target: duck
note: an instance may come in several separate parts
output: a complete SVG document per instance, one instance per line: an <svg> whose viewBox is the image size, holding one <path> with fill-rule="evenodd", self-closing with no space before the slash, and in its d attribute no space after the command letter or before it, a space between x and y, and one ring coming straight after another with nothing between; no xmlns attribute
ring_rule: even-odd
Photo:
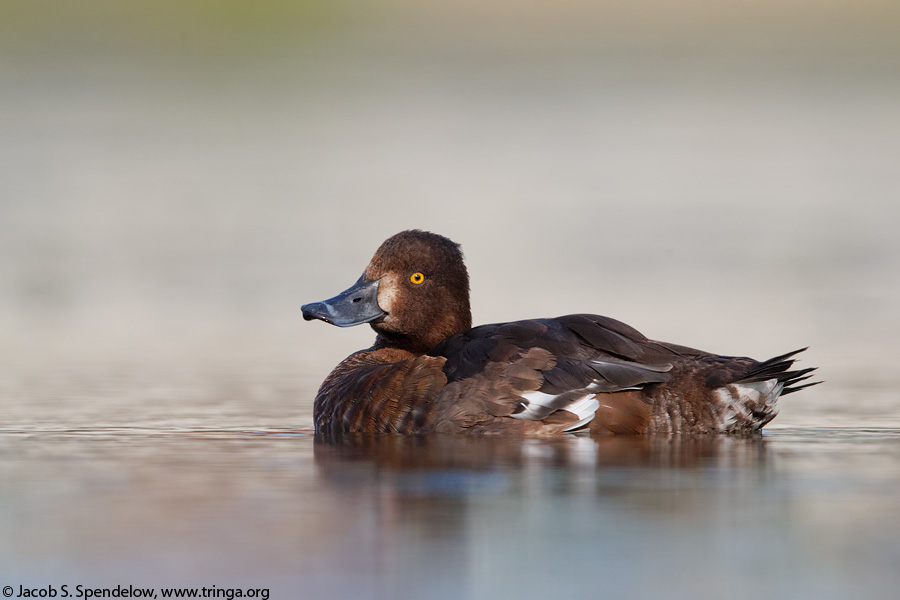
<svg viewBox="0 0 900 600"><path fill-rule="evenodd" d="M469 279L460 245L439 234L415 229L399 232L382 243L357 281L350 288L327 300L302 305L302 317L344 328L368 323L375 333L374 345L349 355L324 379L313 402L315 431L324 435L393 433L411 435L446 434L546 437L583 433L598 436L616 434L756 434L776 416L778 398L822 382L807 382L816 367L794 369L795 357L807 347L762 361L711 353L680 345L652 340L624 322L594 314L578 314L472 326Z"/></svg>

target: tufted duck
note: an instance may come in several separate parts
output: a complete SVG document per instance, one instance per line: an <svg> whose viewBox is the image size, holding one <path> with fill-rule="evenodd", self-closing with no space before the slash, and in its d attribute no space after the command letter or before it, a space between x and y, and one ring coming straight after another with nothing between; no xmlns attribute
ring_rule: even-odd
<svg viewBox="0 0 900 600"><path fill-rule="evenodd" d="M757 431L777 415L777 398L815 384L801 384L815 368L792 369L797 350L764 361L717 355L678 345L650 340L628 325L604 316L581 314L471 327L468 275L459 245L440 235L410 229L385 240L355 285L333 298L301 307L305 320L317 319L342 327L368 323L377 333L373 347L352 354L336 367L321 385L314 403L315 427L319 433L363 432L507 434L526 436L543 436L585 431L595 434L632 433L749 433Z"/></svg>

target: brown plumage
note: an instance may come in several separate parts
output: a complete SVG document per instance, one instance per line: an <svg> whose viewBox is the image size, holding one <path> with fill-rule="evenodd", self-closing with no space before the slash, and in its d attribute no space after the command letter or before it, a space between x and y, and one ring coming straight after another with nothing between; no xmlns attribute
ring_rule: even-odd
<svg viewBox="0 0 900 600"><path fill-rule="evenodd" d="M404 231L384 241L356 285L332 299L303 306L304 317L346 326L369 322L377 335L373 347L354 353L338 365L322 384L314 403L315 428L321 433L362 432L507 434L541 436L580 431L596 434L631 433L743 433L757 431L777 414L777 397L814 384L801 384L814 368L792 370L794 351L762 362L747 358L721 356L673 344L650 340L624 323L599 315L581 314L471 327L468 276L458 244L431 232Z"/></svg>

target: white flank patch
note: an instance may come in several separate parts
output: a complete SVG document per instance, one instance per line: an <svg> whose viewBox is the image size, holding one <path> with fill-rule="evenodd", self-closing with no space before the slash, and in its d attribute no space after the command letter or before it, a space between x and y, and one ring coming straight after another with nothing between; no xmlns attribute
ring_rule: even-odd
<svg viewBox="0 0 900 600"><path fill-rule="evenodd" d="M594 395L583 397L577 401L565 407L564 410L574 413L579 419L579 421L565 428L563 432L573 431L582 427L592 421L598 408L600 407L600 403Z"/></svg>
<svg viewBox="0 0 900 600"><path fill-rule="evenodd" d="M564 410L576 415L579 420L565 428L563 432L573 431L580 428L589 423L594 417L600 403L593 394L588 393L575 399L568 404L554 410ZM538 407L549 407L557 400L558 396L536 391L520 394L528 402L522 404L525 408L520 413L509 415L515 418L533 420L542 420L541 413L546 411L537 412Z"/></svg>
<svg viewBox="0 0 900 600"><path fill-rule="evenodd" d="M527 401L527 404L522 404L526 407L522 412L510 415L515 418L534 420L541 420L541 417L535 412L534 407L544 406L545 407L549 406L559 396L544 393L539 391L534 391L521 394L521 397Z"/></svg>

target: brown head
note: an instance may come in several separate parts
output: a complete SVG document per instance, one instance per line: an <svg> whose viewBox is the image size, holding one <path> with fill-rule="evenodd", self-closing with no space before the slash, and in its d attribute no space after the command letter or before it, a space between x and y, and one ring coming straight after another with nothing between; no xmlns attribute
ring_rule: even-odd
<svg viewBox="0 0 900 600"><path fill-rule="evenodd" d="M350 289L329 300L302 306L305 320L318 319L340 326L350 326L368 322L378 335L376 346L398 348L418 354L426 352L446 338L471 328L468 276L459 245L440 235L418 230L408 230L394 235L380 246L360 279Z"/></svg>

